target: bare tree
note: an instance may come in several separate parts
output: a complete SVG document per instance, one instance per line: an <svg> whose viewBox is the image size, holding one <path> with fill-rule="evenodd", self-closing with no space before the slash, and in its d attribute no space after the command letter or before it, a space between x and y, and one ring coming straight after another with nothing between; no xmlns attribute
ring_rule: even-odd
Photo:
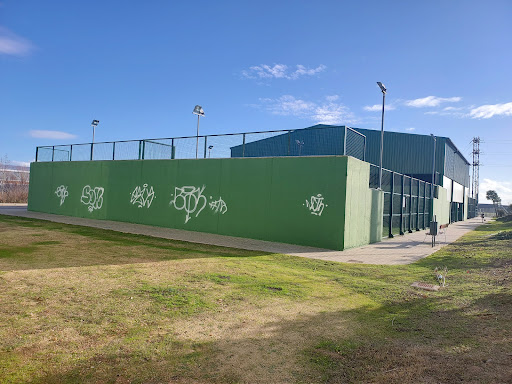
<svg viewBox="0 0 512 384"><path fill-rule="evenodd" d="M21 168L22 167L13 166L6 155L0 158L0 203L25 203L28 199L28 191L29 173Z"/></svg>

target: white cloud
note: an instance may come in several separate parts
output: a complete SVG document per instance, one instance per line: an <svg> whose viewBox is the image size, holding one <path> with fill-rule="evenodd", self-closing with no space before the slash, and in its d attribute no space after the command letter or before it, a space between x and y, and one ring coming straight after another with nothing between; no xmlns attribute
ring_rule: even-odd
<svg viewBox="0 0 512 384"><path fill-rule="evenodd" d="M410 128L406 128L405 130L410 132L415 131L416 128L412 127L408 127Z"/></svg>
<svg viewBox="0 0 512 384"><path fill-rule="evenodd" d="M29 133L31 137L36 138L51 139L58 140L62 140L76 138L76 135L71 134L66 132L59 131L41 130L31 130Z"/></svg>
<svg viewBox="0 0 512 384"><path fill-rule="evenodd" d="M284 79L295 80L302 76L312 76L325 70L327 66L321 65L315 68L307 68L302 65L296 65L296 70L289 70L289 66L282 64L275 64L272 66L263 64L258 66L253 66L246 70L242 71L242 75L247 78L254 79L270 79L274 78L279 79Z"/></svg>
<svg viewBox="0 0 512 384"><path fill-rule="evenodd" d="M512 102L507 103L490 105L483 105L479 107L471 109L470 113L470 117L475 119L479 119L481 118L486 119L490 118L494 116L512 116Z"/></svg>
<svg viewBox="0 0 512 384"><path fill-rule="evenodd" d="M353 115L346 106L332 102L316 107L314 113L312 117L315 122L321 124L333 125L336 124L347 123L353 121L354 116Z"/></svg>
<svg viewBox="0 0 512 384"><path fill-rule="evenodd" d="M333 102L339 99L339 96L337 95L333 95L329 96L326 96L325 99L330 102Z"/></svg>
<svg viewBox="0 0 512 384"><path fill-rule="evenodd" d="M444 98L433 96L426 96L428 97L404 101L406 106L422 108L420 107L434 107L438 106L442 103L449 102L459 102L461 99L461 97L456 97Z"/></svg>
<svg viewBox="0 0 512 384"><path fill-rule="evenodd" d="M336 124L354 122L354 116L344 104L334 102L339 98L331 96L325 97L326 101L319 102L315 102L298 99L290 95L284 95L277 99L259 99L263 103L258 107L262 107L273 114L284 116L292 116L305 119L310 120L316 123L327 124Z"/></svg>
<svg viewBox="0 0 512 384"><path fill-rule="evenodd" d="M366 111L374 112L378 111L382 111L382 105L380 104L374 104L376 105L369 106L365 106L362 108ZM389 111L397 109L396 108L394 105L390 104L389 105L385 105L385 111Z"/></svg>
<svg viewBox="0 0 512 384"><path fill-rule="evenodd" d="M0 54L6 55L21 56L28 54L33 48L32 44L27 40L14 34L7 29L0 26Z"/></svg>
<svg viewBox="0 0 512 384"><path fill-rule="evenodd" d="M302 65L297 65L297 70L295 71L291 74L291 78L295 79L299 77L304 75L308 75L311 76L323 71L327 68L325 65L320 65L316 68L308 69Z"/></svg>
<svg viewBox="0 0 512 384"><path fill-rule="evenodd" d="M277 99L260 99L264 104L266 109L275 115L288 116L304 117L308 115L313 108L314 110L315 104L313 103L298 99L290 95L284 95Z"/></svg>
<svg viewBox="0 0 512 384"><path fill-rule="evenodd" d="M489 204L493 202L485 198L487 190L495 190L502 201L502 205L507 205L512 204L512 181L498 181L485 178L479 185L479 203L485 203Z"/></svg>

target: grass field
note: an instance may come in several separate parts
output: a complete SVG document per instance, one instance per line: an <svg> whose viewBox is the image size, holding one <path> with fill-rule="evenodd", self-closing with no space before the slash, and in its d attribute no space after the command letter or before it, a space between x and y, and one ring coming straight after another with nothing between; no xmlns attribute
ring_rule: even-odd
<svg viewBox="0 0 512 384"><path fill-rule="evenodd" d="M407 266L382 266L334 263L289 256L193 244L82 227L0 215L0 383L461 383L512 383L512 222L496 222L484 225L426 259ZM448 268L447 287L437 292L419 291L409 286L414 280L435 283L435 266Z"/></svg>

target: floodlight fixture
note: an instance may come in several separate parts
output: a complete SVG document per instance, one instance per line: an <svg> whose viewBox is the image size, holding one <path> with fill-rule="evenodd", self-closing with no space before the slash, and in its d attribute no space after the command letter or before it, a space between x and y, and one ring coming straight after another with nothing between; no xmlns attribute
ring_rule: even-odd
<svg viewBox="0 0 512 384"><path fill-rule="evenodd" d="M387 90L383 84L381 83L383 82L377 82L377 83L381 90L383 94L385 94Z"/></svg>
<svg viewBox="0 0 512 384"><path fill-rule="evenodd" d="M99 120L94 119L91 124L92 128L93 128L93 132L92 143L94 143L95 135L95 129L98 125L99 124Z"/></svg>
<svg viewBox="0 0 512 384"><path fill-rule="evenodd" d="M196 105L194 108L193 112L192 113L197 115L200 116L204 116L204 112L203 108L199 105Z"/></svg>
<svg viewBox="0 0 512 384"><path fill-rule="evenodd" d="M193 110L192 113L197 115L198 117L197 127L196 142L196 160L198 157L198 151L199 133L199 129L200 117L204 117L205 115L203 108L200 105L196 105Z"/></svg>

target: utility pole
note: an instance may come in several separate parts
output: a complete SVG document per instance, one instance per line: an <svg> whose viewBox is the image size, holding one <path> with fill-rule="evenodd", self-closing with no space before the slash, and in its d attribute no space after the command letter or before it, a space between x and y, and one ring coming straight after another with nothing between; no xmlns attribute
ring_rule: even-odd
<svg viewBox="0 0 512 384"><path fill-rule="evenodd" d="M476 200L476 204L478 204L479 184L479 169L480 161L479 163L480 148L480 144L481 140L480 137L474 137L472 141L473 145L473 152L472 150L473 159L472 170L473 168L472 179L472 184L471 197Z"/></svg>

